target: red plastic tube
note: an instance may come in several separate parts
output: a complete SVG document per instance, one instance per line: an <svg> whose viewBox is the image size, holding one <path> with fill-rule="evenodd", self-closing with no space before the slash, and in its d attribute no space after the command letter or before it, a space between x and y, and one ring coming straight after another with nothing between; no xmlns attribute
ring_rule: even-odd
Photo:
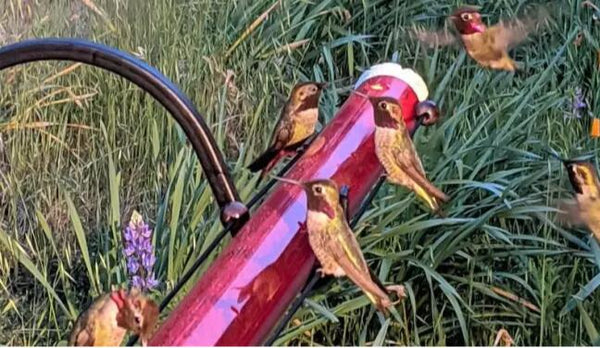
<svg viewBox="0 0 600 348"><path fill-rule="evenodd" d="M208 346L221 345L234 346L259 345L263 342L307 280L315 261L306 233L300 231L300 224L306 219L306 197L301 188L278 184L194 287L173 311L148 344L155 346L174 346L193 345ZM383 172L374 152L374 125L372 105L362 96L352 93L336 116L313 142L286 177L299 180L331 178L339 185L349 185L349 211L352 216ZM370 96L390 96L398 99L402 106L408 127L412 130L417 127L414 110L417 103L427 97L427 89L420 76L408 69L402 69L399 65L389 63L371 68L359 81L358 91Z"/></svg>

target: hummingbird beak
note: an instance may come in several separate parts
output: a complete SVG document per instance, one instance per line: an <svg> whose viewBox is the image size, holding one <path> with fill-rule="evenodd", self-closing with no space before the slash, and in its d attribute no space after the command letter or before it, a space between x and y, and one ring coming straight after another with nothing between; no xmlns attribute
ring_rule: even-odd
<svg viewBox="0 0 600 348"><path fill-rule="evenodd" d="M295 180L284 178L272 175L273 178L279 181L286 182L284 183L292 184L297 186L304 187L304 185L302 182Z"/></svg>
<svg viewBox="0 0 600 348"><path fill-rule="evenodd" d="M318 83L316 84L319 89L322 90L328 87L328 83L326 82L321 82L323 83Z"/></svg>
<svg viewBox="0 0 600 348"><path fill-rule="evenodd" d="M479 33L484 33L486 29L486 26L482 23L476 23L478 24L473 24L472 27L473 30Z"/></svg>

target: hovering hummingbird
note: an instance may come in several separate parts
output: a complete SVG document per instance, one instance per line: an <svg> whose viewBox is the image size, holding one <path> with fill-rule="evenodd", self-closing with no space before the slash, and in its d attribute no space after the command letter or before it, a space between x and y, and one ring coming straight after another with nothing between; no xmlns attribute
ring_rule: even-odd
<svg viewBox="0 0 600 348"><path fill-rule="evenodd" d="M318 104L322 90L326 87L326 83L306 82L295 85L289 98L281 112L280 117L271 138L270 144L267 150L249 165L248 169L254 172L262 170L260 178L264 178L269 171L275 166L280 159L294 152L307 139L314 134L318 118Z"/></svg>
<svg viewBox="0 0 600 348"><path fill-rule="evenodd" d="M569 200L561 201L559 205L560 209L566 212L566 215L562 216L566 222L575 225L585 225L592 233L599 243L600 241L600 183L594 165L590 162L562 160L568 172L569 178L575 192L575 200Z"/></svg>
<svg viewBox="0 0 600 348"><path fill-rule="evenodd" d="M159 309L155 302L141 294L137 288L128 293L121 289L103 295L96 299L88 309L79 316L72 330L69 341L70 346L119 346L128 330L140 336L142 345L146 346L147 342L153 333L159 316Z"/></svg>
<svg viewBox="0 0 600 348"><path fill-rule="evenodd" d="M402 295L404 290L402 286L394 285L382 288L371 278L371 274L355 236L349 226L343 209L339 202L339 190L334 181L325 179L310 181L303 183L287 179L277 178L282 181L303 187L307 196L307 208L306 227L310 245L322 267L317 270L322 276L331 275L337 277L346 276L362 289L373 304L380 310L384 312L393 304L385 291L392 291Z"/></svg>
<svg viewBox="0 0 600 348"><path fill-rule="evenodd" d="M404 121L401 107L395 99L388 97L371 97L370 100L374 110L375 126L375 143L376 155L386 172L388 181L394 184L401 185L413 191L424 200L433 212L440 213L440 202L449 202L449 197L436 187L428 180Z"/></svg>
<svg viewBox="0 0 600 348"><path fill-rule="evenodd" d="M471 7L462 7L458 9L449 17L458 35L451 33L448 29L437 31L413 30L412 36L431 47L452 45L460 41L470 57L477 61L480 65L487 68L510 71L518 70L517 64L508 56L508 51L520 44L533 32L538 29L540 25L545 24L550 12L543 6L538 5L533 9L534 15L502 21L495 25L488 27L483 23L481 15L477 10Z"/></svg>

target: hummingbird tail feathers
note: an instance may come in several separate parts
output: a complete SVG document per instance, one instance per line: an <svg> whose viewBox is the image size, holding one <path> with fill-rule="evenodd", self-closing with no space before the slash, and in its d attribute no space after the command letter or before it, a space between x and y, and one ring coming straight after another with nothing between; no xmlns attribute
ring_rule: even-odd
<svg viewBox="0 0 600 348"><path fill-rule="evenodd" d="M433 213L437 214L441 217L445 217L447 215L443 211L440 206L440 202L445 202L449 201L449 197L442 192L437 189L436 188L437 192L433 192L431 193L419 186L417 186L415 192L420 198L424 200Z"/></svg>
<svg viewBox="0 0 600 348"><path fill-rule="evenodd" d="M450 197L443 192L432 184L425 187L421 188L422 192L421 196L427 196L438 204L440 204L436 202L448 203L446 202L450 201Z"/></svg>
<svg viewBox="0 0 600 348"><path fill-rule="evenodd" d="M247 167L250 171L255 172L256 172L263 169L268 166L275 157L279 154L278 150L269 149L266 151L256 159Z"/></svg>
<svg viewBox="0 0 600 348"><path fill-rule="evenodd" d="M388 307L392 306L392 302L388 296L386 290L379 287L376 282L373 281L370 270L366 266L364 270L361 270L347 258L341 258L336 259L346 276L360 288L374 305L385 314Z"/></svg>

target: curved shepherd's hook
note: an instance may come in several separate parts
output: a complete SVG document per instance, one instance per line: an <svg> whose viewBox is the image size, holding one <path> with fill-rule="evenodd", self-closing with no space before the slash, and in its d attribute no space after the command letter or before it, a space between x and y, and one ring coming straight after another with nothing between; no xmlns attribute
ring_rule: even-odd
<svg viewBox="0 0 600 348"><path fill-rule="evenodd" d="M238 193L232 182L230 174L225 164L221 153L217 147L213 137L203 118L190 101L176 86L157 70L130 55L110 47L83 40L69 39L35 39L9 45L0 49L0 71L13 66L30 62L50 60L64 60L80 62L101 68L115 73L138 85L161 103L176 120L183 129L192 145L199 159L221 211L220 218L224 225L234 224L232 231L237 231L248 218L248 209L240 200Z"/></svg>

